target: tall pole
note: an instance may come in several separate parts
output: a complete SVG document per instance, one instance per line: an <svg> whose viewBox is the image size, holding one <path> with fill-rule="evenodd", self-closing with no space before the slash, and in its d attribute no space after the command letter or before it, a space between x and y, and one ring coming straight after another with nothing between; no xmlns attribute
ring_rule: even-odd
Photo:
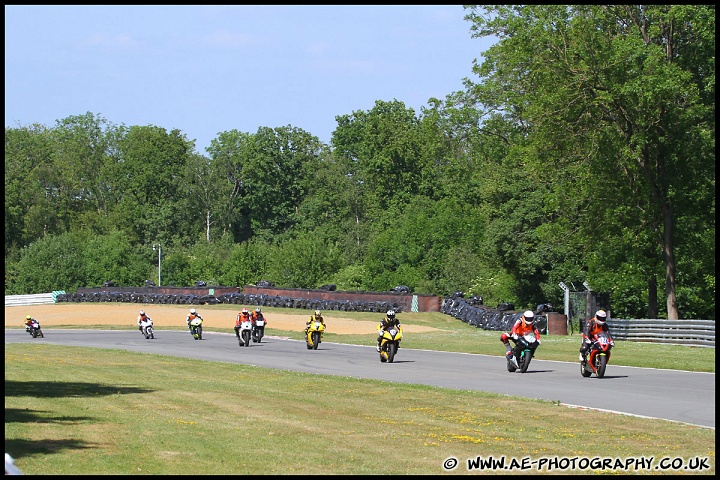
<svg viewBox="0 0 720 480"><path fill-rule="evenodd" d="M158 282L157 286L159 287L161 284L161 245L159 244L153 244L153 250L155 250L157 246L158 254Z"/></svg>

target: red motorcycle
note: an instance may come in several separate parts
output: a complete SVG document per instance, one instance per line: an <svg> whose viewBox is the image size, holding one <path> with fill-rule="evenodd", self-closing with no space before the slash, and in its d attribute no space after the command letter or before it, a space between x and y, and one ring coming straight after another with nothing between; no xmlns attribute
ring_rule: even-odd
<svg viewBox="0 0 720 480"><path fill-rule="evenodd" d="M598 379L604 377L607 364L610 358L611 349L614 345L614 341L611 340L607 333L601 331L591 343L589 353L581 363L581 375L584 377L589 377L594 373Z"/></svg>

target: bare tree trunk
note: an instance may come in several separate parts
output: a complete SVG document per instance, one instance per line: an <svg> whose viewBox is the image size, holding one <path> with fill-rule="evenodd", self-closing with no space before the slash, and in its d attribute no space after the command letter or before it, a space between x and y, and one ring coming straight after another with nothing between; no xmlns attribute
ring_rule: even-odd
<svg viewBox="0 0 720 480"><path fill-rule="evenodd" d="M663 243L663 254L666 270L666 282L667 314L669 320L679 320L679 313L677 303L675 274L676 266L673 253L672 232L672 209L666 200L663 205L663 218L664 222Z"/></svg>
<svg viewBox="0 0 720 480"><path fill-rule="evenodd" d="M658 302L657 279L654 277L649 280L648 285L648 300L647 319L658 319Z"/></svg>
<svg viewBox="0 0 720 480"><path fill-rule="evenodd" d="M210 210L207 210L206 217L206 240L209 244L210 240L210 226L211 224L210 219L211 217Z"/></svg>

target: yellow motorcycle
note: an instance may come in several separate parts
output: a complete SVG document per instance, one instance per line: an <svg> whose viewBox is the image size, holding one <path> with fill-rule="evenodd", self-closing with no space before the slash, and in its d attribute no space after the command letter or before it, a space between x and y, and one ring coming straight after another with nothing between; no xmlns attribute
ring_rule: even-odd
<svg viewBox="0 0 720 480"><path fill-rule="evenodd" d="M199 318L195 318L189 322L189 326L190 332L195 340L202 340L202 325L203 321Z"/></svg>
<svg viewBox="0 0 720 480"><path fill-rule="evenodd" d="M383 334L380 346L380 361L383 363L387 362L392 363L399 348L399 345L402 338L402 328L398 325L397 327L393 327L383 330Z"/></svg>
<svg viewBox="0 0 720 480"><path fill-rule="evenodd" d="M309 324L305 332L306 334L307 350L317 350L318 346L321 342L323 334L325 330L325 326L322 322L318 321L313 321L309 323Z"/></svg>

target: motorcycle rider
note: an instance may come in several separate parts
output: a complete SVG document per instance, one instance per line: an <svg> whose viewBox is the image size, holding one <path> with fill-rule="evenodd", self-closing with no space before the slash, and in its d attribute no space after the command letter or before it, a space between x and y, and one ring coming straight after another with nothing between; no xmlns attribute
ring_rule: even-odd
<svg viewBox="0 0 720 480"><path fill-rule="evenodd" d="M533 312L527 309L523 314L514 324L509 334L507 333L503 333L500 338L506 349L506 358L517 367L517 363L512 350L509 340L513 340L515 344L518 338L532 331L535 335L536 340L540 343L540 333L534 323L535 317Z"/></svg>
<svg viewBox="0 0 720 480"><path fill-rule="evenodd" d="M241 325L241 321L250 321L254 329L254 320L251 316L248 309L245 307L237 314L236 321L234 328L237 337L239 340L240 336L239 332Z"/></svg>
<svg viewBox="0 0 720 480"><path fill-rule="evenodd" d="M257 320L261 320L266 322L264 323L267 324L267 320L265 318L261 310L261 308L257 307L252 314L252 320L254 325Z"/></svg>
<svg viewBox="0 0 720 480"><path fill-rule="evenodd" d="M378 332L377 345L376 349L379 353L381 349L381 343L383 336L385 330L394 327L401 329L400 321L396 317L396 312L393 310L388 310L383 318L377 328Z"/></svg>
<svg viewBox="0 0 720 480"><path fill-rule="evenodd" d="M615 346L609 331L607 323L606 325L607 313L605 310L601 309L596 312L594 317L588 320L582 333L582 343L579 350L580 354L579 359L582 362L586 362L586 357L592 342L600 332L605 332L607 335L611 346Z"/></svg>
<svg viewBox="0 0 720 480"><path fill-rule="evenodd" d="M29 332L32 325L33 320L34 321L38 323L38 328L40 328L40 326L39 322L30 315L27 315L24 322L26 328L26 332Z"/></svg>
<svg viewBox="0 0 720 480"><path fill-rule="evenodd" d="M306 327L304 332L306 336L307 336L310 326L313 322L318 321L325 327L326 326L320 310L316 309L309 319L306 323Z"/></svg>
<svg viewBox="0 0 720 480"><path fill-rule="evenodd" d="M143 333L143 327L142 323L146 321L152 323L152 321L149 316L147 316L144 310L140 310L137 318L137 322L140 332Z"/></svg>
<svg viewBox="0 0 720 480"><path fill-rule="evenodd" d="M186 322L189 329L191 329L190 322L195 319L200 319L200 321L203 321L203 319L197 312L195 308L191 308L186 318Z"/></svg>
<svg viewBox="0 0 720 480"><path fill-rule="evenodd" d="M267 325L267 321L264 316L262 312L260 307L257 307L251 315L251 320L254 328L258 320L263 321L265 326Z"/></svg>

